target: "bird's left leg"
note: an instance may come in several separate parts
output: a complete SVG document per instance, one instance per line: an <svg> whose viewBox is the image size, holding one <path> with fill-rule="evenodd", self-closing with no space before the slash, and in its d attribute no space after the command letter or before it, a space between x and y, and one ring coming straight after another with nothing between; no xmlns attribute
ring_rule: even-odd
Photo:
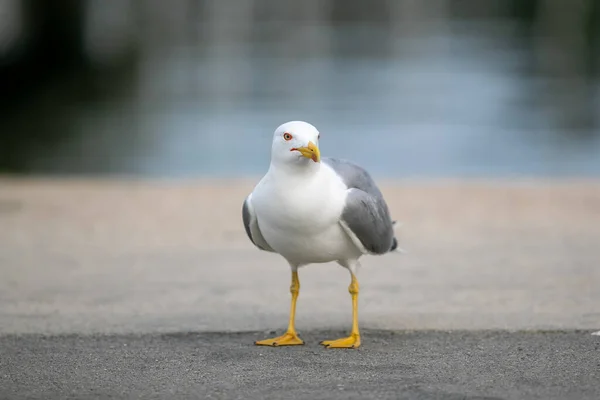
<svg viewBox="0 0 600 400"><path fill-rule="evenodd" d="M358 348L361 344L361 340L358 325L358 301L359 285L356 276L356 268L359 266L358 261L351 263L339 263L348 268L351 274L351 282L348 289L352 299L352 308L353 312L352 315L353 321L350 336L335 340L327 340L320 343L321 344L328 348Z"/></svg>
<svg viewBox="0 0 600 400"><path fill-rule="evenodd" d="M292 296L290 314L288 329L284 335L274 338L254 342L256 345L271 346L280 346L301 345L305 344L303 340L299 338L295 328L295 320L296 302L298 297L300 286L297 269L296 267L292 267L292 282L290 287L290 291Z"/></svg>

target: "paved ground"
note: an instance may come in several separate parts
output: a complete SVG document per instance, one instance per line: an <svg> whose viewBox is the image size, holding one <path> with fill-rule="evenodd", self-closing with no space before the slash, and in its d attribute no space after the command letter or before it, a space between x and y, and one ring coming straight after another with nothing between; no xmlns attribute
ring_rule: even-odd
<svg viewBox="0 0 600 400"><path fill-rule="evenodd" d="M275 330L286 324L289 305L289 269L279 256L258 251L249 243L241 224L241 203L254 182L164 182L16 180L0 179L0 333L98 333ZM385 182L381 185L396 219L405 222L399 237L408 254L365 258L360 275L360 321L366 329L600 329L600 245L600 182L497 182ZM298 306L298 327L302 329L346 329L350 323L349 275L335 264L308 266L300 271L301 291Z"/></svg>
<svg viewBox="0 0 600 400"><path fill-rule="evenodd" d="M320 347L317 341L342 335L341 330L303 333L308 345L292 348L268 348L252 346L252 342L265 335L254 333L225 334L211 333L191 333L152 335L86 336L75 335L50 337L35 335L0 337L0 385L2 398L13 399L160 398L287 399L492 399L597 400L600 396L600 338L585 332L512 333L490 332L364 332L364 346L357 350L333 350Z"/></svg>
<svg viewBox="0 0 600 400"><path fill-rule="evenodd" d="M241 225L241 203L253 182L161 182L17 180L0 178L0 398L187 398L191 397L242 398L586 399L600 399L600 337L589 334L600 329L600 245L600 182L389 182L381 185L396 219L405 222L399 239L409 254L366 258L360 273L359 321L365 334L363 347L357 351L324 350L316 342L341 335L349 328L351 313L347 272L335 265L310 266L300 271L301 287L296 325L309 344L300 348L261 349L250 345L266 331L286 326L289 306L289 270L278 256L258 251L250 244Z"/></svg>

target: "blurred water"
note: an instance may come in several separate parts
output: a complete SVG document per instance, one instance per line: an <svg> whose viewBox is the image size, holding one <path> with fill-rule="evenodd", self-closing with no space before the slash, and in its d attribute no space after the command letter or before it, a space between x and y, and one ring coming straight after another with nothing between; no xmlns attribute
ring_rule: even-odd
<svg viewBox="0 0 600 400"><path fill-rule="evenodd" d="M449 16L382 23L336 23L314 19L293 24L237 19L211 25L205 15L199 25L194 8L185 10L182 21L156 26L160 14L147 15L138 32L134 61L89 82L76 77L46 87L23 108L2 119L2 133L12 135L0 167L6 171L36 174L120 174L166 177L261 175L268 166L271 134L278 125L294 118L308 121L320 128L323 155L353 159L381 177L499 176L600 176L599 83L597 69L588 70L587 59L598 54L597 46L577 52L572 41L550 47L513 18L466 19ZM108 48L96 46L96 59L102 62ZM123 39L111 38L111 42L122 43ZM95 36L104 31L96 27Z"/></svg>

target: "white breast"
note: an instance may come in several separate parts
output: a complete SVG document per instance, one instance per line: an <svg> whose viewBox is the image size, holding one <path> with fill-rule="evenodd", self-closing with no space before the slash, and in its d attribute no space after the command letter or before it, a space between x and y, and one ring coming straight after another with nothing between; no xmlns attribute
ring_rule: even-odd
<svg viewBox="0 0 600 400"><path fill-rule="evenodd" d="M314 176L266 176L253 192L252 200L260 229L265 239L273 249L291 262L296 264L319 263L358 257L361 253L339 224L340 217L344 207L346 195L346 186L336 174L324 163Z"/></svg>

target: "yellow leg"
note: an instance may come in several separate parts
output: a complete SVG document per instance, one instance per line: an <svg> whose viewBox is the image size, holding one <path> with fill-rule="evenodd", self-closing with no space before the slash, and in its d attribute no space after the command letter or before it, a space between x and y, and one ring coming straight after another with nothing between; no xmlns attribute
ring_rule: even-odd
<svg viewBox="0 0 600 400"><path fill-rule="evenodd" d="M289 323L288 328L285 334L275 338L267 339L255 342L256 345L271 346L280 346L303 345L304 341L299 338L295 329L295 315L297 298L299 293L300 286L297 271L292 271L292 282L290 287L290 291L292 296Z"/></svg>
<svg viewBox="0 0 600 400"><path fill-rule="evenodd" d="M349 337L347 337L335 340L327 340L320 343L321 344L328 348L358 348L361 344L360 335L358 325L358 301L359 285L355 275L351 273L352 278L351 283L348 289L352 297L353 317L352 329Z"/></svg>

